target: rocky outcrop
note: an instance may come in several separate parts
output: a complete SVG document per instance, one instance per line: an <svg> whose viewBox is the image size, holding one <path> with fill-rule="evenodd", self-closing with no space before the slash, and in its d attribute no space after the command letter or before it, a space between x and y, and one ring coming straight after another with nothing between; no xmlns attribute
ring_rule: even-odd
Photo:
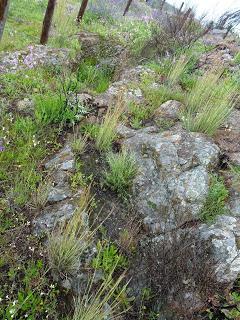
<svg viewBox="0 0 240 320"><path fill-rule="evenodd" d="M208 184L209 182L208 171L216 166L218 162L219 149L211 140L200 134L196 133L188 133L181 129L177 132L167 131L163 133L156 133L156 128L146 128L136 131L120 127L118 133L124 138L122 142L123 146L130 152L134 154L139 167L138 174L134 181L133 188L133 195L136 205L137 210L142 216L146 228L151 232L159 232L169 228L174 228L187 222L199 218L198 214L202 207L208 193Z"/></svg>
<svg viewBox="0 0 240 320"><path fill-rule="evenodd" d="M37 233L48 230L53 229L55 225L62 221L69 219L74 213L77 207L76 201L79 197L82 191L81 189L74 193L71 189L69 178L70 174L74 171L75 167L75 159L71 148L68 144L63 148L47 162L46 161L45 167L48 171L51 178L52 185L50 186L47 202L47 206L42 210L38 216L33 222L35 229Z"/></svg>
<svg viewBox="0 0 240 320"><path fill-rule="evenodd" d="M217 168L219 162L220 150L213 140L200 133L190 133L180 128L159 133L157 127L150 127L138 130L130 129L124 126L118 126L118 133L122 146L135 156L138 167L138 172L133 184L132 196L136 211L140 216L145 230L145 234L140 241L131 274L132 278L132 288L136 296L140 296L142 288L150 288L154 293L156 306L162 303L168 306L168 310L176 311L179 315L190 316L206 308L208 300L217 293L221 293L236 280L240 271L240 251L239 241L240 219L237 213L234 217L226 214L234 214L233 203L236 199L230 191L229 203L225 215L218 217L212 224L202 223L199 214L205 202L209 188L209 176L211 171ZM166 319L176 319L171 315L166 315ZM167 105L173 105L170 101ZM178 116L173 112L174 117Z"/></svg>
<svg viewBox="0 0 240 320"><path fill-rule="evenodd" d="M24 50L6 53L2 53L0 56L0 73L5 73L16 72L20 70L31 69L40 66L47 66L62 65L67 63L69 59L68 60L69 54L69 50L64 48L58 49L40 45L30 46Z"/></svg>

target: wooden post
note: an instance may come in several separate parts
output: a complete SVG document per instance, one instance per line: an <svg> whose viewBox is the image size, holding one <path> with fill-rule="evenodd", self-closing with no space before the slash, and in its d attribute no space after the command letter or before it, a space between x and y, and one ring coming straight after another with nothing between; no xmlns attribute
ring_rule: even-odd
<svg viewBox="0 0 240 320"><path fill-rule="evenodd" d="M50 28L51 28L52 20L56 3L56 0L48 0L48 3L44 18L43 23L42 31L40 41L41 44L43 45L47 44L49 36Z"/></svg>
<svg viewBox="0 0 240 320"><path fill-rule="evenodd" d="M1 41L3 34L5 25L7 18L8 11L10 2L10 0L0 0L0 41Z"/></svg>
<svg viewBox="0 0 240 320"><path fill-rule="evenodd" d="M77 23L79 24L83 17L86 9L87 8L88 0L82 0L81 6L77 17Z"/></svg>
<svg viewBox="0 0 240 320"><path fill-rule="evenodd" d="M129 10L130 6L132 2L132 0L128 0L127 5L124 11L123 16L127 15L126 14Z"/></svg>

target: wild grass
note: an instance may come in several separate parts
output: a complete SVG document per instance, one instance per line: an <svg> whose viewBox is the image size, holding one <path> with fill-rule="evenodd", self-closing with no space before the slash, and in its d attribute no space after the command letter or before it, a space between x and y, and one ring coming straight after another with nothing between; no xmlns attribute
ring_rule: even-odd
<svg viewBox="0 0 240 320"><path fill-rule="evenodd" d="M96 146L98 150L102 151L106 151L110 149L112 144L116 137L116 128L119 122L119 120L125 109L125 103L123 95L123 93L120 93L117 98L116 102L113 108L109 107L104 119L99 128L99 130L96 139Z"/></svg>
<svg viewBox="0 0 240 320"><path fill-rule="evenodd" d="M44 12L47 4L46 0L41 1L17 0L12 0L11 3L9 13L4 32L3 38L0 45L0 50L16 50L21 49L25 47L31 43L39 43L39 34L41 29Z"/></svg>
<svg viewBox="0 0 240 320"><path fill-rule="evenodd" d="M185 71L188 63L189 63L190 57L182 56L180 56L180 58L172 64L171 68L168 74L168 82L170 86L174 86L179 84L179 82Z"/></svg>
<svg viewBox="0 0 240 320"><path fill-rule="evenodd" d="M90 197L90 189L88 188L82 195L77 208L73 216L66 222L60 223L48 236L48 251L49 265L52 271L57 274L61 277L68 275L74 275L79 268L81 259L84 252L92 243L94 234L96 230L90 231L86 224L86 220L88 219L89 205L91 200Z"/></svg>
<svg viewBox="0 0 240 320"><path fill-rule="evenodd" d="M38 123L41 123L45 125L63 122L65 117L64 110L65 112L65 103L64 98L58 95L49 94L47 95L43 95L35 96L35 118Z"/></svg>
<svg viewBox="0 0 240 320"><path fill-rule="evenodd" d="M221 177L214 175L211 176L210 187L209 192L205 202L204 206L201 211L200 215L202 220L205 222L211 222L219 215L225 214L226 210L225 203L229 194L229 193L224 183L223 177L222 179Z"/></svg>
<svg viewBox="0 0 240 320"><path fill-rule="evenodd" d="M185 99L185 96L183 92L180 88L174 89L169 86L165 84L158 85L160 86L158 87L152 87L147 83L142 83L141 86L142 91L143 89L144 96L148 104L148 106L150 110L150 115L152 115L157 108L163 103L169 100L176 100L180 102L184 103Z"/></svg>
<svg viewBox="0 0 240 320"><path fill-rule="evenodd" d="M38 184L38 185L31 195L30 206L36 210L38 210L43 209L46 204L48 200L48 197L51 186L51 182L49 178L44 179L46 180L41 179L41 180Z"/></svg>
<svg viewBox="0 0 240 320"><path fill-rule="evenodd" d="M71 48L75 45L76 48L80 46L76 35L78 30L75 20L77 15L77 7L73 5L71 8L72 2L73 1L58 0L56 6L53 19L54 30L54 34L50 41L54 46L61 47L67 47Z"/></svg>
<svg viewBox="0 0 240 320"><path fill-rule="evenodd" d="M136 163L134 156L130 154L125 150L121 151L123 152L117 154L111 153L107 154L107 161L109 168L105 173L105 182L112 190L116 191L119 195L124 196L128 193L133 180L137 172L137 168Z"/></svg>
<svg viewBox="0 0 240 320"><path fill-rule="evenodd" d="M111 319L115 319L126 311L126 310L121 311L121 298L126 290L127 285L121 286L124 279L124 274L121 274L115 281L113 275L115 268L113 268L107 277L103 281L99 288L95 288L94 282L95 282L96 273L93 274L89 281L86 289L84 294L77 299L75 303L75 308L73 316L70 320L104 320L107 318Z"/></svg>
<svg viewBox="0 0 240 320"><path fill-rule="evenodd" d="M82 136L79 132L74 132L71 144L72 149L74 153L79 154L83 154L85 152L87 144L88 136L86 135Z"/></svg>
<svg viewBox="0 0 240 320"><path fill-rule="evenodd" d="M135 129L138 129L142 127L143 123L143 121L148 119L150 115L151 111L150 110L146 105L142 104L138 104L134 102L130 102L129 105L128 109L131 117L130 122L131 126Z"/></svg>
<svg viewBox="0 0 240 320"><path fill-rule="evenodd" d="M182 118L185 128L191 131L207 133L209 135L213 135L219 127L229 115L235 104L234 102L234 98L236 94L236 87L229 82L226 78L222 78L221 72L215 73L212 71L204 74L196 83L192 90L187 94L186 101L187 106L183 113Z"/></svg>

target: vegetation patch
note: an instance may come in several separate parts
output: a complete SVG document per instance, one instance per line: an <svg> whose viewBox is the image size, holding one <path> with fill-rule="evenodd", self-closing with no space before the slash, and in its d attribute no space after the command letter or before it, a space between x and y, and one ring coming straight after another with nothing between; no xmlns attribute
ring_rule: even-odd
<svg viewBox="0 0 240 320"><path fill-rule="evenodd" d="M224 183L223 177L222 179L221 177L214 175L211 176L210 187L209 192L205 202L204 206L201 211L200 215L202 220L206 222L212 222L218 216L226 213L226 208L225 204L229 194Z"/></svg>

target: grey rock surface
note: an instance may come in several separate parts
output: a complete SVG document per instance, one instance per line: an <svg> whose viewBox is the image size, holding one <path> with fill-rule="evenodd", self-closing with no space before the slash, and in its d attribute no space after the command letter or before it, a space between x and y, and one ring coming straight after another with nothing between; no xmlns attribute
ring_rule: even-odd
<svg viewBox="0 0 240 320"><path fill-rule="evenodd" d="M198 214L202 207L208 193L209 185L208 171L218 165L219 148L209 139L205 136L197 133L188 133L182 129L177 132L168 131L161 133L156 133L155 127L146 128L139 130L128 129L121 126L117 132L121 134L125 133L126 138L123 138L122 143L125 148L135 156L138 167L138 173L133 184L133 197L135 201L137 211L141 214L145 223L150 224L145 226L149 231L176 227L188 221L199 218Z"/></svg>
<svg viewBox="0 0 240 320"><path fill-rule="evenodd" d="M45 164L46 169L55 169L67 171L71 171L74 170L74 155L70 146L68 145L67 145L62 149L51 159Z"/></svg>
<svg viewBox="0 0 240 320"><path fill-rule="evenodd" d="M180 113L182 106L182 104L178 101L173 100L169 100L161 105L159 108L157 108L154 114L154 118L167 118L175 120L178 120L180 115L179 113Z"/></svg>
<svg viewBox="0 0 240 320"><path fill-rule="evenodd" d="M41 45L36 45L30 46L27 49L19 51L2 53L0 56L0 73L12 73L16 72L20 70L31 69L40 66L59 65L63 65L68 63L69 53L69 49L59 48L59 49Z"/></svg>
<svg viewBox="0 0 240 320"><path fill-rule="evenodd" d="M226 283L230 283L236 280L240 271L240 249L239 245L240 235L240 219L235 217L229 216L219 216L214 224L210 226L206 224L199 227L200 235L203 239L211 242L212 246L212 255L215 262L216 268L216 274L218 282Z"/></svg>

